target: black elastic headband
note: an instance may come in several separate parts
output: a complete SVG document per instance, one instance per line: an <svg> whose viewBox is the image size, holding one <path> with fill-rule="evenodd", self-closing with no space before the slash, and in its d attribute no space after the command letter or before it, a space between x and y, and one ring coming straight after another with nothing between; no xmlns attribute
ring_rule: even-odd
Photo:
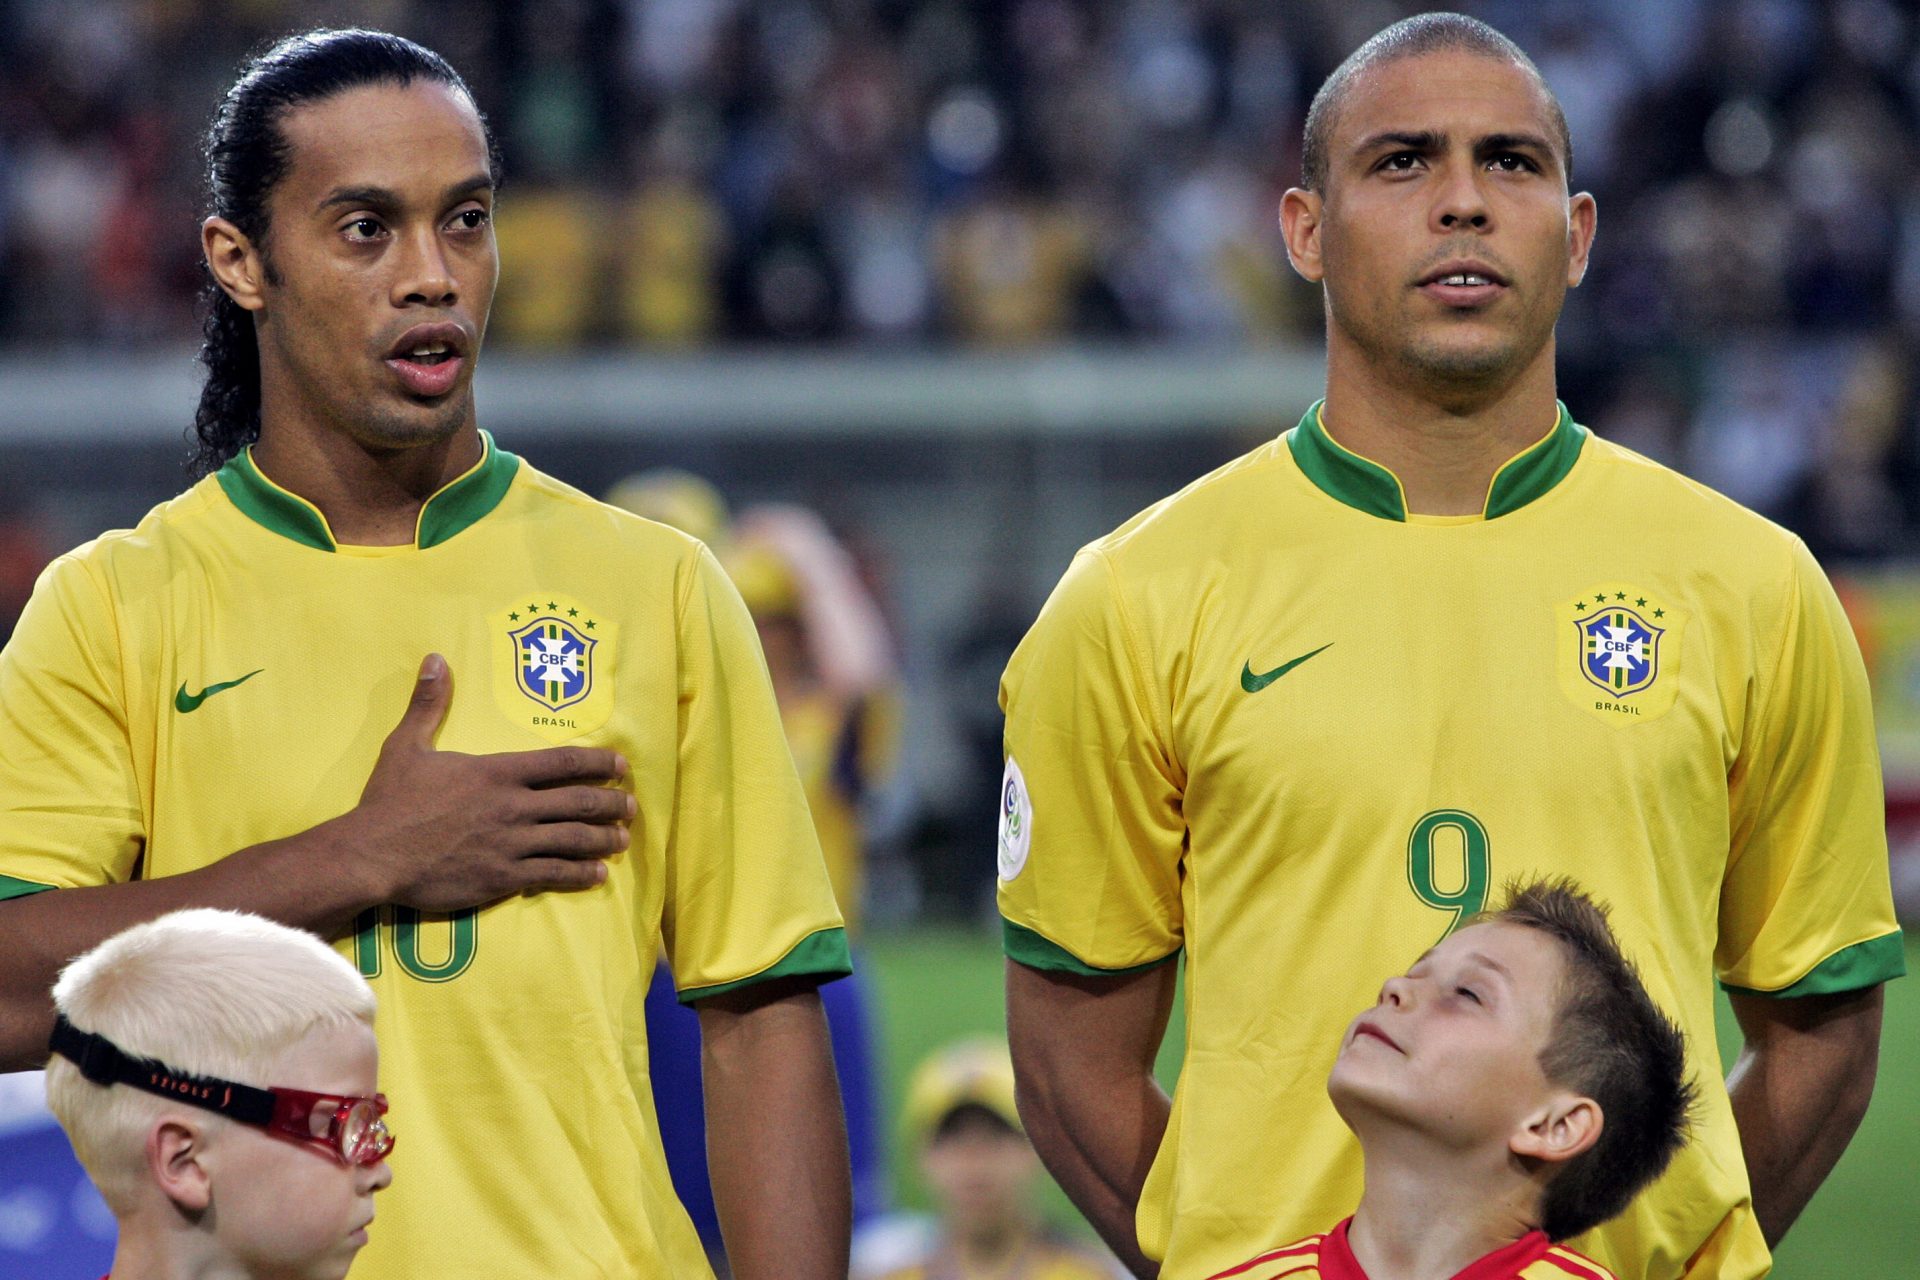
<svg viewBox="0 0 1920 1280"><path fill-rule="evenodd" d="M231 1117L246 1124L265 1125L272 1121L275 1108L274 1095L268 1090L211 1077L196 1076L176 1070L157 1060L131 1056L99 1034L81 1031L57 1013L48 1048L73 1062L86 1080L101 1086L125 1085Z"/></svg>

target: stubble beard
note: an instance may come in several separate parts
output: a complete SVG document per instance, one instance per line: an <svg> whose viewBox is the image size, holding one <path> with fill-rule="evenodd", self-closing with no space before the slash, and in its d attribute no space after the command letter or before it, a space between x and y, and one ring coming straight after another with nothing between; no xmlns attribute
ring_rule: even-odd
<svg viewBox="0 0 1920 1280"><path fill-rule="evenodd" d="M1337 330L1362 356L1365 363L1396 382L1442 404L1461 405L1486 402L1512 384L1552 340L1557 311L1543 323L1524 316L1519 327L1472 342L1450 341L1432 325L1423 325L1404 313L1376 318L1361 308L1337 307L1331 292L1326 297L1329 337Z"/></svg>
<svg viewBox="0 0 1920 1280"><path fill-rule="evenodd" d="M455 435L472 416L473 394L470 380L438 404L417 403L407 409L385 406L371 409L343 423L349 434L370 451L384 452L404 450L441 443Z"/></svg>

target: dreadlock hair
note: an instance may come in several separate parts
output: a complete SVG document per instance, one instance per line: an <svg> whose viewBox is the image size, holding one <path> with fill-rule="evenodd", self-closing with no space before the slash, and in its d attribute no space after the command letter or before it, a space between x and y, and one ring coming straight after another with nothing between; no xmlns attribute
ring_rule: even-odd
<svg viewBox="0 0 1920 1280"><path fill-rule="evenodd" d="M1324 195L1328 181L1333 127L1349 87L1359 74L1376 66L1406 58L1441 52L1463 52L1514 63L1533 78L1545 97L1564 169L1569 181L1572 169L1572 142L1564 111L1530 58L1518 45L1487 23L1455 12L1432 12L1409 17L1384 28L1358 48L1331 73L1313 97L1304 126L1302 161L1302 186Z"/></svg>
<svg viewBox="0 0 1920 1280"><path fill-rule="evenodd" d="M1512 924L1545 933L1561 945L1564 967L1551 1039L1538 1060L1547 1079L1597 1101L1603 1116L1602 1132L1592 1147L1567 1161L1544 1189L1541 1228L1550 1239L1559 1241L1610 1220L1661 1173L1686 1140L1698 1089L1687 1077L1684 1034L1647 993L1633 964L1624 956L1608 922L1608 911L1565 877L1509 886L1507 905L1474 921Z"/></svg>
<svg viewBox="0 0 1920 1280"><path fill-rule="evenodd" d="M208 213L229 220L261 250L269 282L279 283L267 254L269 197L291 163L291 149L281 125L294 108L366 85L408 86L417 78L440 83L476 101L464 80L443 57L403 37L367 29L318 29L282 38L249 58L215 113L204 140ZM260 352L253 317L226 294L210 274L202 295L205 311L200 361L208 371L194 419L188 472L196 478L209 474L260 436ZM502 172L497 142L477 103L495 185Z"/></svg>

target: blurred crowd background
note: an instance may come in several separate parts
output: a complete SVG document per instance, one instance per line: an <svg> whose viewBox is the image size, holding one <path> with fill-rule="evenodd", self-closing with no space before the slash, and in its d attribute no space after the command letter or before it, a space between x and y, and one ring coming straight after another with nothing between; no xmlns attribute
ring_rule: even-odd
<svg viewBox="0 0 1920 1280"><path fill-rule="evenodd" d="M1319 298L1287 269L1274 218L1279 194L1297 177L1300 126L1313 89L1347 51L1412 5L1372 0L596 0L297 3L287 0L15 0L0 9L0 379L51 353L105 367L186 356L198 329L199 132L245 50L313 23L364 23L408 33L448 55L470 80L505 145L508 179L497 226L505 267L489 349L555 361L697 358L788 352L817 366L845 351L1029 357L1068 351L1312 353L1320 338ZM1786 523L1841 569L1897 563L1920 548L1920 205L1920 19L1891 0L1493 0L1468 6L1529 48L1564 105L1575 137L1574 183L1597 194L1602 218L1593 269L1561 323L1562 393L1579 419ZM999 764L993 677L1069 550L1140 506L1292 421L1305 400L1227 427L1170 420L1071 465L1005 420L919 443L910 429L845 440L829 426L774 441L751 429L662 443L603 414L533 457L599 493L627 470L664 462L692 466L737 498L812 502L849 546L898 633L906 687L907 788L875 823L875 843L924 852L898 909L972 909L987 879L984 837L959 853ZM108 472L96 453L14 452L0 418L0 616L17 607L46 556L106 523L125 523L180 482L169 437Z"/></svg>

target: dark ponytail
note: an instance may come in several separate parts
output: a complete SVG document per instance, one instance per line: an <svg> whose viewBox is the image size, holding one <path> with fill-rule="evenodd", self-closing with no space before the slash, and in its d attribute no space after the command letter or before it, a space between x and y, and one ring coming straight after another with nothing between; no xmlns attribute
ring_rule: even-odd
<svg viewBox="0 0 1920 1280"><path fill-rule="evenodd" d="M291 156L281 126L287 113L299 105L369 84L407 85L417 78L440 82L474 99L463 79L442 57L404 38L373 30L321 30L284 38L249 60L218 108L204 140L208 213L231 221L261 251L269 282L277 283L268 254L268 197L285 173ZM260 436L260 356L253 318L210 279L202 295L206 311L200 360L208 372L194 420L189 472L197 478L211 473ZM499 155L492 132L478 106L496 185L500 175Z"/></svg>

